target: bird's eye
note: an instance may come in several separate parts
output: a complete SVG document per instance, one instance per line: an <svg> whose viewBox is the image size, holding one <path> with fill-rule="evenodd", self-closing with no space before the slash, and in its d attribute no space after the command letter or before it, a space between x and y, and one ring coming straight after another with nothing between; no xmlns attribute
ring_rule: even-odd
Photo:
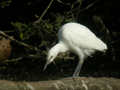
<svg viewBox="0 0 120 90"><path fill-rule="evenodd" d="M49 58L52 59L54 57L52 56Z"/></svg>

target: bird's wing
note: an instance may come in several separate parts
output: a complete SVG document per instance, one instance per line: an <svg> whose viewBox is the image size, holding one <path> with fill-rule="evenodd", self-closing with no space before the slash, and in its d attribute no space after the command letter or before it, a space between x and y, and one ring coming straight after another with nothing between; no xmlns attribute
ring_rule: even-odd
<svg viewBox="0 0 120 90"><path fill-rule="evenodd" d="M74 28L76 29L70 28L68 30L68 28L62 32L62 37L66 44L72 45L73 46L77 46L81 48L90 49L94 49L99 50L101 45L104 43L99 39L97 38L95 34L91 32L88 28L84 27L80 27L78 28Z"/></svg>

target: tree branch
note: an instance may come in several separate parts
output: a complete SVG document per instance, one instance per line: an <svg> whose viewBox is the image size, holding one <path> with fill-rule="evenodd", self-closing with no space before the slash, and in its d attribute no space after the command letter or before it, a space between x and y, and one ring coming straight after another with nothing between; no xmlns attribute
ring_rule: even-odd
<svg viewBox="0 0 120 90"><path fill-rule="evenodd" d="M8 35L2 31L0 31L0 34L9 39L12 41L14 41L19 44L23 46L33 50L37 50L37 48L27 44L23 42L19 41Z"/></svg>
<svg viewBox="0 0 120 90"><path fill-rule="evenodd" d="M21 60L25 58L36 59L38 59L42 56L39 54L30 54L25 56L14 58L3 61L3 63L7 63L16 62Z"/></svg>
<svg viewBox="0 0 120 90"><path fill-rule="evenodd" d="M33 24L36 24L40 22L45 14L46 14L48 10L52 4L54 0L51 0L50 2L42 14L39 18L39 19L34 22Z"/></svg>
<svg viewBox="0 0 120 90"><path fill-rule="evenodd" d="M91 3L87 6L79 11L80 12L86 11L87 10L95 5L99 0L95 0L95 1Z"/></svg>

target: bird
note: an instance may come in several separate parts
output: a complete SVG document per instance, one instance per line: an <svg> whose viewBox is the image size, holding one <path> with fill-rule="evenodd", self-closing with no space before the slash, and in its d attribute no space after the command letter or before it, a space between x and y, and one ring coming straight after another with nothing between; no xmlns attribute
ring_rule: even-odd
<svg viewBox="0 0 120 90"><path fill-rule="evenodd" d="M78 64L73 74L73 77L78 77L82 67L85 60L88 56L92 56L92 54L93 54L97 51L103 52L104 53L106 52L108 48L106 43L105 43L99 38L87 27L79 23L75 22L69 22L61 26L58 32L58 43L51 48L48 52L46 63L43 70L45 70L49 64L53 62L59 53L71 52L77 55L79 59Z"/></svg>

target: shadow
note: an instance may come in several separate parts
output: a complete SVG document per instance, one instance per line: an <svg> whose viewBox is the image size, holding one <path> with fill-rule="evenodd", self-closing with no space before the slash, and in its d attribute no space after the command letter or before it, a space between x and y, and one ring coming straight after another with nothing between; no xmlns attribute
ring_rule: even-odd
<svg viewBox="0 0 120 90"><path fill-rule="evenodd" d="M9 63L1 64L0 67L0 79L3 80L20 81L40 81L53 80L60 79L68 77L71 77L77 65L78 59L76 56L75 60L60 60L56 61L56 64L51 63L53 64L48 65L48 67L43 73L43 69L45 62L44 60L36 59L37 60L24 59L15 63ZM119 71L120 66L120 62L115 62L111 60L109 60L111 59L102 55L98 55L95 57L89 57L85 62L83 66L81 71L80 76L85 77L109 77L120 78L120 69ZM104 60L103 58L104 56Z"/></svg>

